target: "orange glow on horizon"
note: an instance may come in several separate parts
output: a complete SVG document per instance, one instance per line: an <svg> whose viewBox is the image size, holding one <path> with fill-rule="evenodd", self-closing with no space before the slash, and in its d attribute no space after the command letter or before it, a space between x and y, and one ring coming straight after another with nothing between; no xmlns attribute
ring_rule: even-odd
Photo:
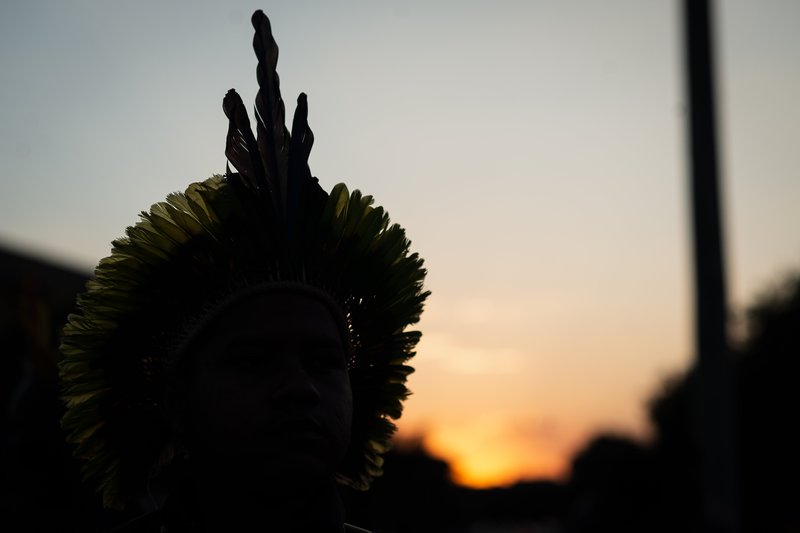
<svg viewBox="0 0 800 533"><path fill-rule="evenodd" d="M514 435L513 424L508 421L479 419L467 424L440 424L437 429L418 432L402 429L398 435L399 443L421 443L427 453L448 462L454 483L473 488L486 488L508 486L521 481L540 479L560 480L569 472L570 447L546 438L539 441Z"/></svg>
<svg viewBox="0 0 800 533"><path fill-rule="evenodd" d="M555 458L544 458L539 464L527 465L526 471L521 471L519 458L508 455L491 455L485 454L472 457L466 457L450 462L452 477L453 481L461 485L473 488L487 488L509 486L521 481L539 479L561 479L566 466ZM549 459L553 463L546 463ZM444 455L439 452L435 455Z"/></svg>

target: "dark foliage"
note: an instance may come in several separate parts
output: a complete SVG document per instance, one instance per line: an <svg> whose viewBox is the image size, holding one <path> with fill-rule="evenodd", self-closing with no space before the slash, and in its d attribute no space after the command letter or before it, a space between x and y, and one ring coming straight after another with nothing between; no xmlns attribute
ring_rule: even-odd
<svg viewBox="0 0 800 533"><path fill-rule="evenodd" d="M800 438L793 427L800 409L800 389L797 384L800 367L800 277L792 275L781 285L765 293L748 312L748 334L735 350L736 402L737 439L741 494L741 518L744 531L800 531L800 493L796 481L800 475ZM650 414L657 433L654 449L654 478L659 486L658 501L659 509L671 530L686 530L698 520L699 512L697 467L690 429L690 391L694 377L691 371L684 375L672 378L650 404Z"/></svg>

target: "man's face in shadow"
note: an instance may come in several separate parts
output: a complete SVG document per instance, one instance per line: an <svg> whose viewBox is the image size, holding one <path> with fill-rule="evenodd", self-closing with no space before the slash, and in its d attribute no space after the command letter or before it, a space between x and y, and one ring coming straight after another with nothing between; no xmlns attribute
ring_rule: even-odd
<svg viewBox="0 0 800 533"><path fill-rule="evenodd" d="M346 365L346 350L337 321L325 305L313 297L299 292L278 291L255 294L237 302L208 325L186 354L192 367L188 377L187 400L182 416L186 443L193 458L237 469L248 469L242 475L283 482L323 479L334 475L348 447L352 421L352 393Z"/></svg>

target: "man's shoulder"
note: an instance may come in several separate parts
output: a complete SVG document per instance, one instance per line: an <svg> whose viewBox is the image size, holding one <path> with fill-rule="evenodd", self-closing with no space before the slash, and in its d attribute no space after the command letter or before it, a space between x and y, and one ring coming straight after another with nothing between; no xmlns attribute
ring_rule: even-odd
<svg viewBox="0 0 800 533"><path fill-rule="evenodd" d="M158 510L141 516L108 530L106 533L163 533L165 530L164 514L162 510ZM350 524L344 523L344 533L373 533L370 531Z"/></svg>
<svg viewBox="0 0 800 533"><path fill-rule="evenodd" d="M106 533L162 533L164 524L163 513L160 509L135 518L129 521L119 525L107 531Z"/></svg>
<svg viewBox="0 0 800 533"><path fill-rule="evenodd" d="M344 532L347 533L371 533L370 531L350 524L345 523L344 526Z"/></svg>

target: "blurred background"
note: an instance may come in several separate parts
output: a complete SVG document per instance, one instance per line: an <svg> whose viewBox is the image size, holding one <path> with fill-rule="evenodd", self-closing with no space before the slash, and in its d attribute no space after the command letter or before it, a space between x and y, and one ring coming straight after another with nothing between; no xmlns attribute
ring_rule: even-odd
<svg viewBox="0 0 800 533"><path fill-rule="evenodd" d="M249 16L257 8L268 14L281 52L278 69L288 114L301 90L309 95L309 121L317 139L309 165L326 190L341 181L374 196L407 231L415 249L425 258L431 295L420 328L423 332L395 450L374 492L347 496L354 523L380 531L520 531L683 530L697 512L695 468L684 407L694 350L685 94L680 3L666 0L282 2L133 2L2 0L0 11L0 309L5 474L23 485L4 484L4 499L30 511L59 507L64 531L91 515L98 530L119 518L94 511L92 495L77 483L57 426L60 408L53 393L59 329L93 267L141 210L194 182L225 171L223 95L233 86L251 104L257 89ZM725 255L739 407L744 523L748 531L800 531L797 488L775 489L776 483L798 479L797 457L785 430L796 419L800 250L800 153L795 142L800 136L800 2L725 0L714 3Z"/></svg>

